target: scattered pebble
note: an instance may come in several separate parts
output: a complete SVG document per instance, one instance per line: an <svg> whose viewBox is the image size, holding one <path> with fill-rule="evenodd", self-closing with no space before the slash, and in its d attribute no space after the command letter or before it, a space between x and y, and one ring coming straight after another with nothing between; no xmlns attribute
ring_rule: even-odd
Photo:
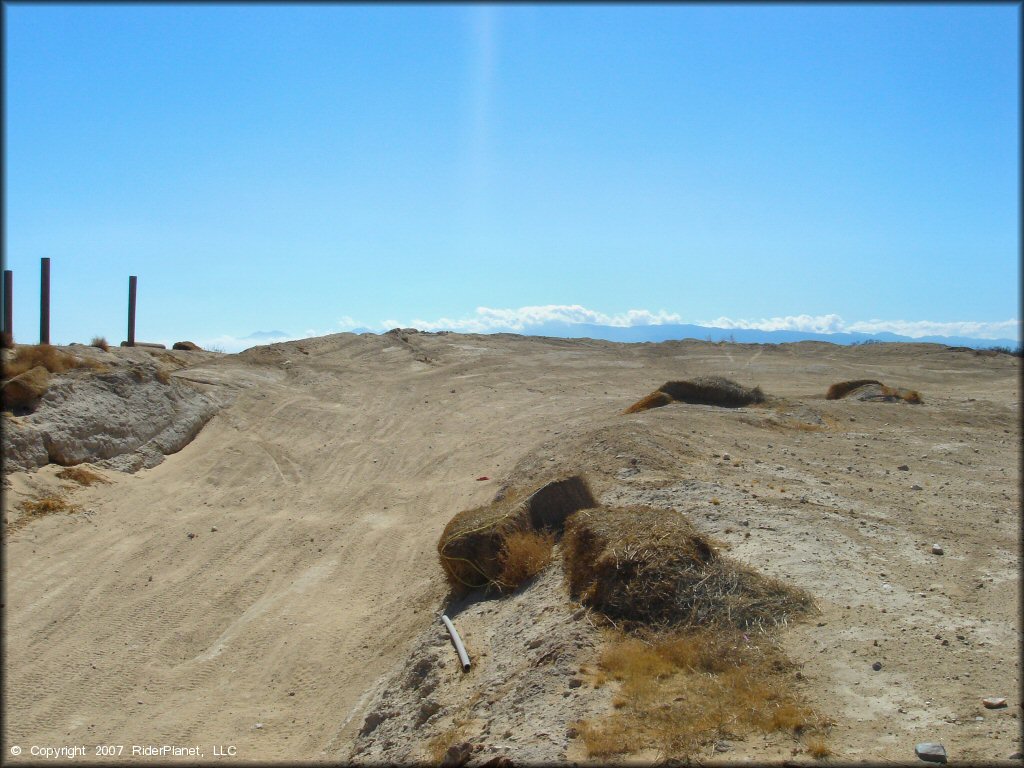
<svg viewBox="0 0 1024 768"><path fill-rule="evenodd" d="M913 490L918 491L923 490L922 486L918 485L919 484L915 484L911 486L911 490Z"/></svg>
<svg viewBox="0 0 1024 768"><path fill-rule="evenodd" d="M899 467L896 468L901 471L909 471L909 466L905 464L897 466Z"/></svg>
<svg viewBox="0 0 1024 768"><path fill-rule="evenodd" d="M258 722L254 724L254 729L262 729L263 727L263 723L259 722Z"/></svg>
<svg viewBox="0 0 1024 768"><path fill-rule="evenodd" d="M192 539L194 539L196 535L194 532L190 532L187 534L187 538Z"/></svg>
<svg viewBox="0 0 1024 768"><path fill-rule="evenodd" d="M946 752L942 744L934 743L922 743L915 746L915 753L921 760L929 762L943 763L947 762Z"/></svg>
<svg viewBox="0 0 1024 768"><path fill-rule="evenodd" d="M721 457L723 461L730 461L731 457L729 453L724 453Z"/></svg>
<svg viewBox="0 0 1024 768"><path fill-rule="evenodd" d="M983 704L986 708L990 709L1005 708L1007 705L1007 700L1003 697L988 697L983 699Z"/></svg>
<svg viewBox="0 0 1024 768"><path fill-rule="evenodd" d="M212 526L211 528L211 532L217 532L218 530L217 526Z"/></svg>
<svg viewBox="0 0 1024 768"><path fill-rule="evenodd" d="M872 668L874 671L878 671L882 668L882 664L877 661L872 664Z"/></svg>
<svg viewBox="0 0 1024 768"><path fill-rule="evenodd" d="M932 554L939 555L943 555L944 551L942 546L938 544L933 544L931 548Z"/></svg>

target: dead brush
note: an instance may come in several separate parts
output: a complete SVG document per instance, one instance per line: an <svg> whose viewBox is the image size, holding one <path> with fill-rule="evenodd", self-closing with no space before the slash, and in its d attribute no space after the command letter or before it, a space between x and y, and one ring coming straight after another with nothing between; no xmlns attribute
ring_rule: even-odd
<svg viewBox="0 0 1024 768"><path fill-rule="evenodd" d="M110 481L98 474L86 468L79 466L74 466L63 469L57 473L57 477L63 479L72 481L87 487L96 484L109 484Z"/></svg>
<svg viewBox="0 0 1024 768"><path fill-rule="evenodd" d="M630 414L667 405L673 402L672 398L664 392L657 390L643 398L627 408L623 414Z"/></svg>
<svg viewBox="0 0 1024 768"><path fill-rule="evenodd" d="M65 498L57 494L51 494L32 500L24 500L18 506L23 512L17 519L7 525L8 532L14 532L26 526L32 521L52 514L65 513L70 514L79 510L79 506L69 504Z"/></svg>
<svg viewBox="0 0 1024 768"><path fill-rule="evenodd" d="M498 578L503 589L515 589L541 571L551 561L554 541L554 533L550 532L522 531L514 531L505 537L499 559L501 568Z"/></svg>
<svg viewBox="0 0 1024 768"><path fill-rule="evenodd" d="M671 402L678 402L725 407L737 407L764 402L766 398L760 387L747 388L727 378L715 376L708 376L685 381L668 381L657 390L630 406L624 413L633 413L665 405Z"/></svg>
<svg viewBox="0 0 1024 768"><path fill-rule="evenodd" d="M106 339L102 336L94 336L90 342L90 346L98 348L104 351L109 351L109 344Z"/></svg>
<svg viewBox="0 0 1024 768"><path fill-rule="evenodd" d="M860 399L869 399L893 401L900 400L913 404L919 404L923 402L920 393L915 390L910 390L887 386L880 381L864 379L841 382L831 385L826 393L826 399L831 400L840 399L865 387L871 387L875 388L873 392L861 393Z"/></svg>
<svg viewBox="0 0 1024 768"><path fill-rule="evenodd" d="M69 370L79 367L85 363L74 356L47 344L39 345L18 345L12 359L3 366L3 378L12 378L38 366L42 366L50 373L63 373Z"/></svg>
<svg viewBox="0 0 1024 768"><path fill-rule="evenodd" d="M828 723L800 702L791 685L790 666L777 646L765 635L750 636L732 628L717 626L691 631L616 637L614 632L600 658L599 666L621 685L614 712L576 726L591 757L602 757L634 753L648 749L659 749L663 760L691 759L704 747L721 738L743 738L752 732L785 732L797 736L823 729Z"/></svg>

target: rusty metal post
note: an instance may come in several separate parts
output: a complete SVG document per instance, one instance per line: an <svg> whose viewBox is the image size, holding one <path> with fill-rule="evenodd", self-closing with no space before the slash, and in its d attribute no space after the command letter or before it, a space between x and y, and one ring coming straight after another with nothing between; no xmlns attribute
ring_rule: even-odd
<svg viewBox="0 0 1024 768"><path fill-rule="evenodd" d="M129 276L129 295L128 318L128 329L127 346L131 347L135 345L135 330L136 308L137 282L137 276Z"/></svg>
<svg viewBox="0 0 1024 768"><path fill-rule="evenodd" d="M3 289L4 309L3 324L3 331L13 340L13 274L12 270L4 270Z"/></svg>
<svg viewBox="0 0 1024 768"><path fill-rule="evenodd" d="M40 344L50 344L50 338L50 258L44 256L41 260L41 294L40 317Z"/></svg>

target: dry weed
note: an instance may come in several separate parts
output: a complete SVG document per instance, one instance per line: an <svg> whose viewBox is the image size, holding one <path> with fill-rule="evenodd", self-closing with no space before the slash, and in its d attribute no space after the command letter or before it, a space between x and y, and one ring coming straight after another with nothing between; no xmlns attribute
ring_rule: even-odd
<svg viewBox="0 0 1024 768"><path fill-rule="evenodd" d="M60 495L52 494L33 500L25 500L18 505L23 513L14 521L7 524L8 532L14 532L24 527L33 520L53 514L62 513L70 514L80 509L75 505L70 504Z"/></svg>
<svg viewBox="0 0 1024 768"><path fill-rule="evenodd" d="M806 743L806 749L809 755L816 759L820 760L828 757L833 754L823 735L814 735L807 739Z"/></svg>
<svg viewBox="0 0 1024 768"><path fill-rule="evenodd" d="M49 373L62 373L83 365L83 361L48 344L40 345L18 345L13 358L4 364L3 377L12 378L25 372L37 366L43 366Z"/></svg>
<svg viewBox="0 0 1024 768"><path fill-rule="evenodd" d="M155 372L155 377L161 384L168 385L170 382L170 372L165 369L161 368L157 368Z"/></svg>
<svg viewBox="0 0 1024 768"><path fill-rule="evenodd" d="M514 589L538 573L551 561L554 541L554 534L550 532L522 531L514 531L505 536L499 559L501 569L498 578L502 589Z"/></svg>
<svg viewBox="0 0 1024 768"><path fill-rule="evenodd" d="M91 339L90 346L98 348L104 351L109 351L109 345L105 337L101 336L96 336Z"/></svg>
<svg viewBox="0 0 1024 768"><path fill-rule="evenodd" d="M57 477L62 479L74 481L84 486L90 486L94 484L108 484L110 481L96 473L83 467L75 466L63 469L57 473Z"/></svg>
<svg viewBox="0 0 1024 768"><path fill-rule="evenodd" d="M630 636L611 640L600 656L599 666L621 684L613 703L614 711L604 717L580 724L579 730L590 756L597 757L634 753L647 749L659 749L664 760L690 759L703 747L721 738L742 738L753 732L786 732L796 736L824 727L824 722L799 701L790 684L789 667L780 650L763 635L755 639L735 630L719 627L694 632L651 634L646 641Z"/></svg>

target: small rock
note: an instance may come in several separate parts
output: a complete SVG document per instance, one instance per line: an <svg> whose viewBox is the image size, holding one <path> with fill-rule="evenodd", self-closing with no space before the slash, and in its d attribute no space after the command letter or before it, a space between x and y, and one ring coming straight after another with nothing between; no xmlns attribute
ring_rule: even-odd
<svg viewBox="0 0 1024 768"><path fill-rule="evenodd" d="M212 526L211 528L211 532L217 532L218 530L219 529L215 526Z"/></svg>
<svg viewBox="0 0 1024 768"><path fill-rule="evenodd" d="M723 454L722 455L722 460L725 461L730 461L731 457L729 453L725 453Z"/></svg>
<svg viewBox="0 0 1024 768"><path fill-rule="evenodd" d="M931 548L932 554L939 555L943 555L944 551L942 546L938 544L933 544Z"/></svg>
<svg viewBox="0 0 1024 768"><path fill-rule="evenodd" d="M915 746L915 753L921 760L929 762L943 763L947 763L947 756L943 745L936 743L922 743Z"/></svg>
<svg viewBox="0 0 1024 768"><path fill-rule="evenodd" d="M1008 759L1013 760L1024 760L1024 752L1018 751L1010 755Z"/></svg>
<svg viewBox="0 0 1024 768"><path fill-rule="evenodd" d="M911 490L918 491L923 490L923 489L920 485L916 484L915 484L911 486Z"/></svg>
<svg viewBox="0 0 1024 768"><path fill-rule="evenodd" d="M568 687L571 689L580 688L583 682L580 678L571 678L568 683ZM1004 704L1005 706L1005 700L1003 700Z"/></svg>
<svg viewBox="0 0 1024 768"><path fill-rule="evenodd" d="M187 535L187 538L192 539L194 539L196 536L197 535L193 532L189 532Z"/></svg>
<svg viewBox="0 0 1024 768"><path fill-rule="evenodd" d="M254 729L262 729L263 727L263 723L259 722L258 722L254 724Z"/></svg>
<svg viewBox="0 0 1024 768"><path fill-rule="evenodd" d="M1003 697L988 697L983 699L983 704L985 708L992 709L1005 708L1007 705L1007 700Z"/></svg>
<svg viewBox="0 0 1024 768"><path fill-rule="evenodd" d="M877 661L872 664L872 668L874 671L878 671L882 668L882 664Z"/></svg>
<svg viewBox="0 0 1024 768"><path fill-rule="evenodd" d="M897 466L899 467L896 468L901 471L909 471L909 466L905 464Z"/></svg>

